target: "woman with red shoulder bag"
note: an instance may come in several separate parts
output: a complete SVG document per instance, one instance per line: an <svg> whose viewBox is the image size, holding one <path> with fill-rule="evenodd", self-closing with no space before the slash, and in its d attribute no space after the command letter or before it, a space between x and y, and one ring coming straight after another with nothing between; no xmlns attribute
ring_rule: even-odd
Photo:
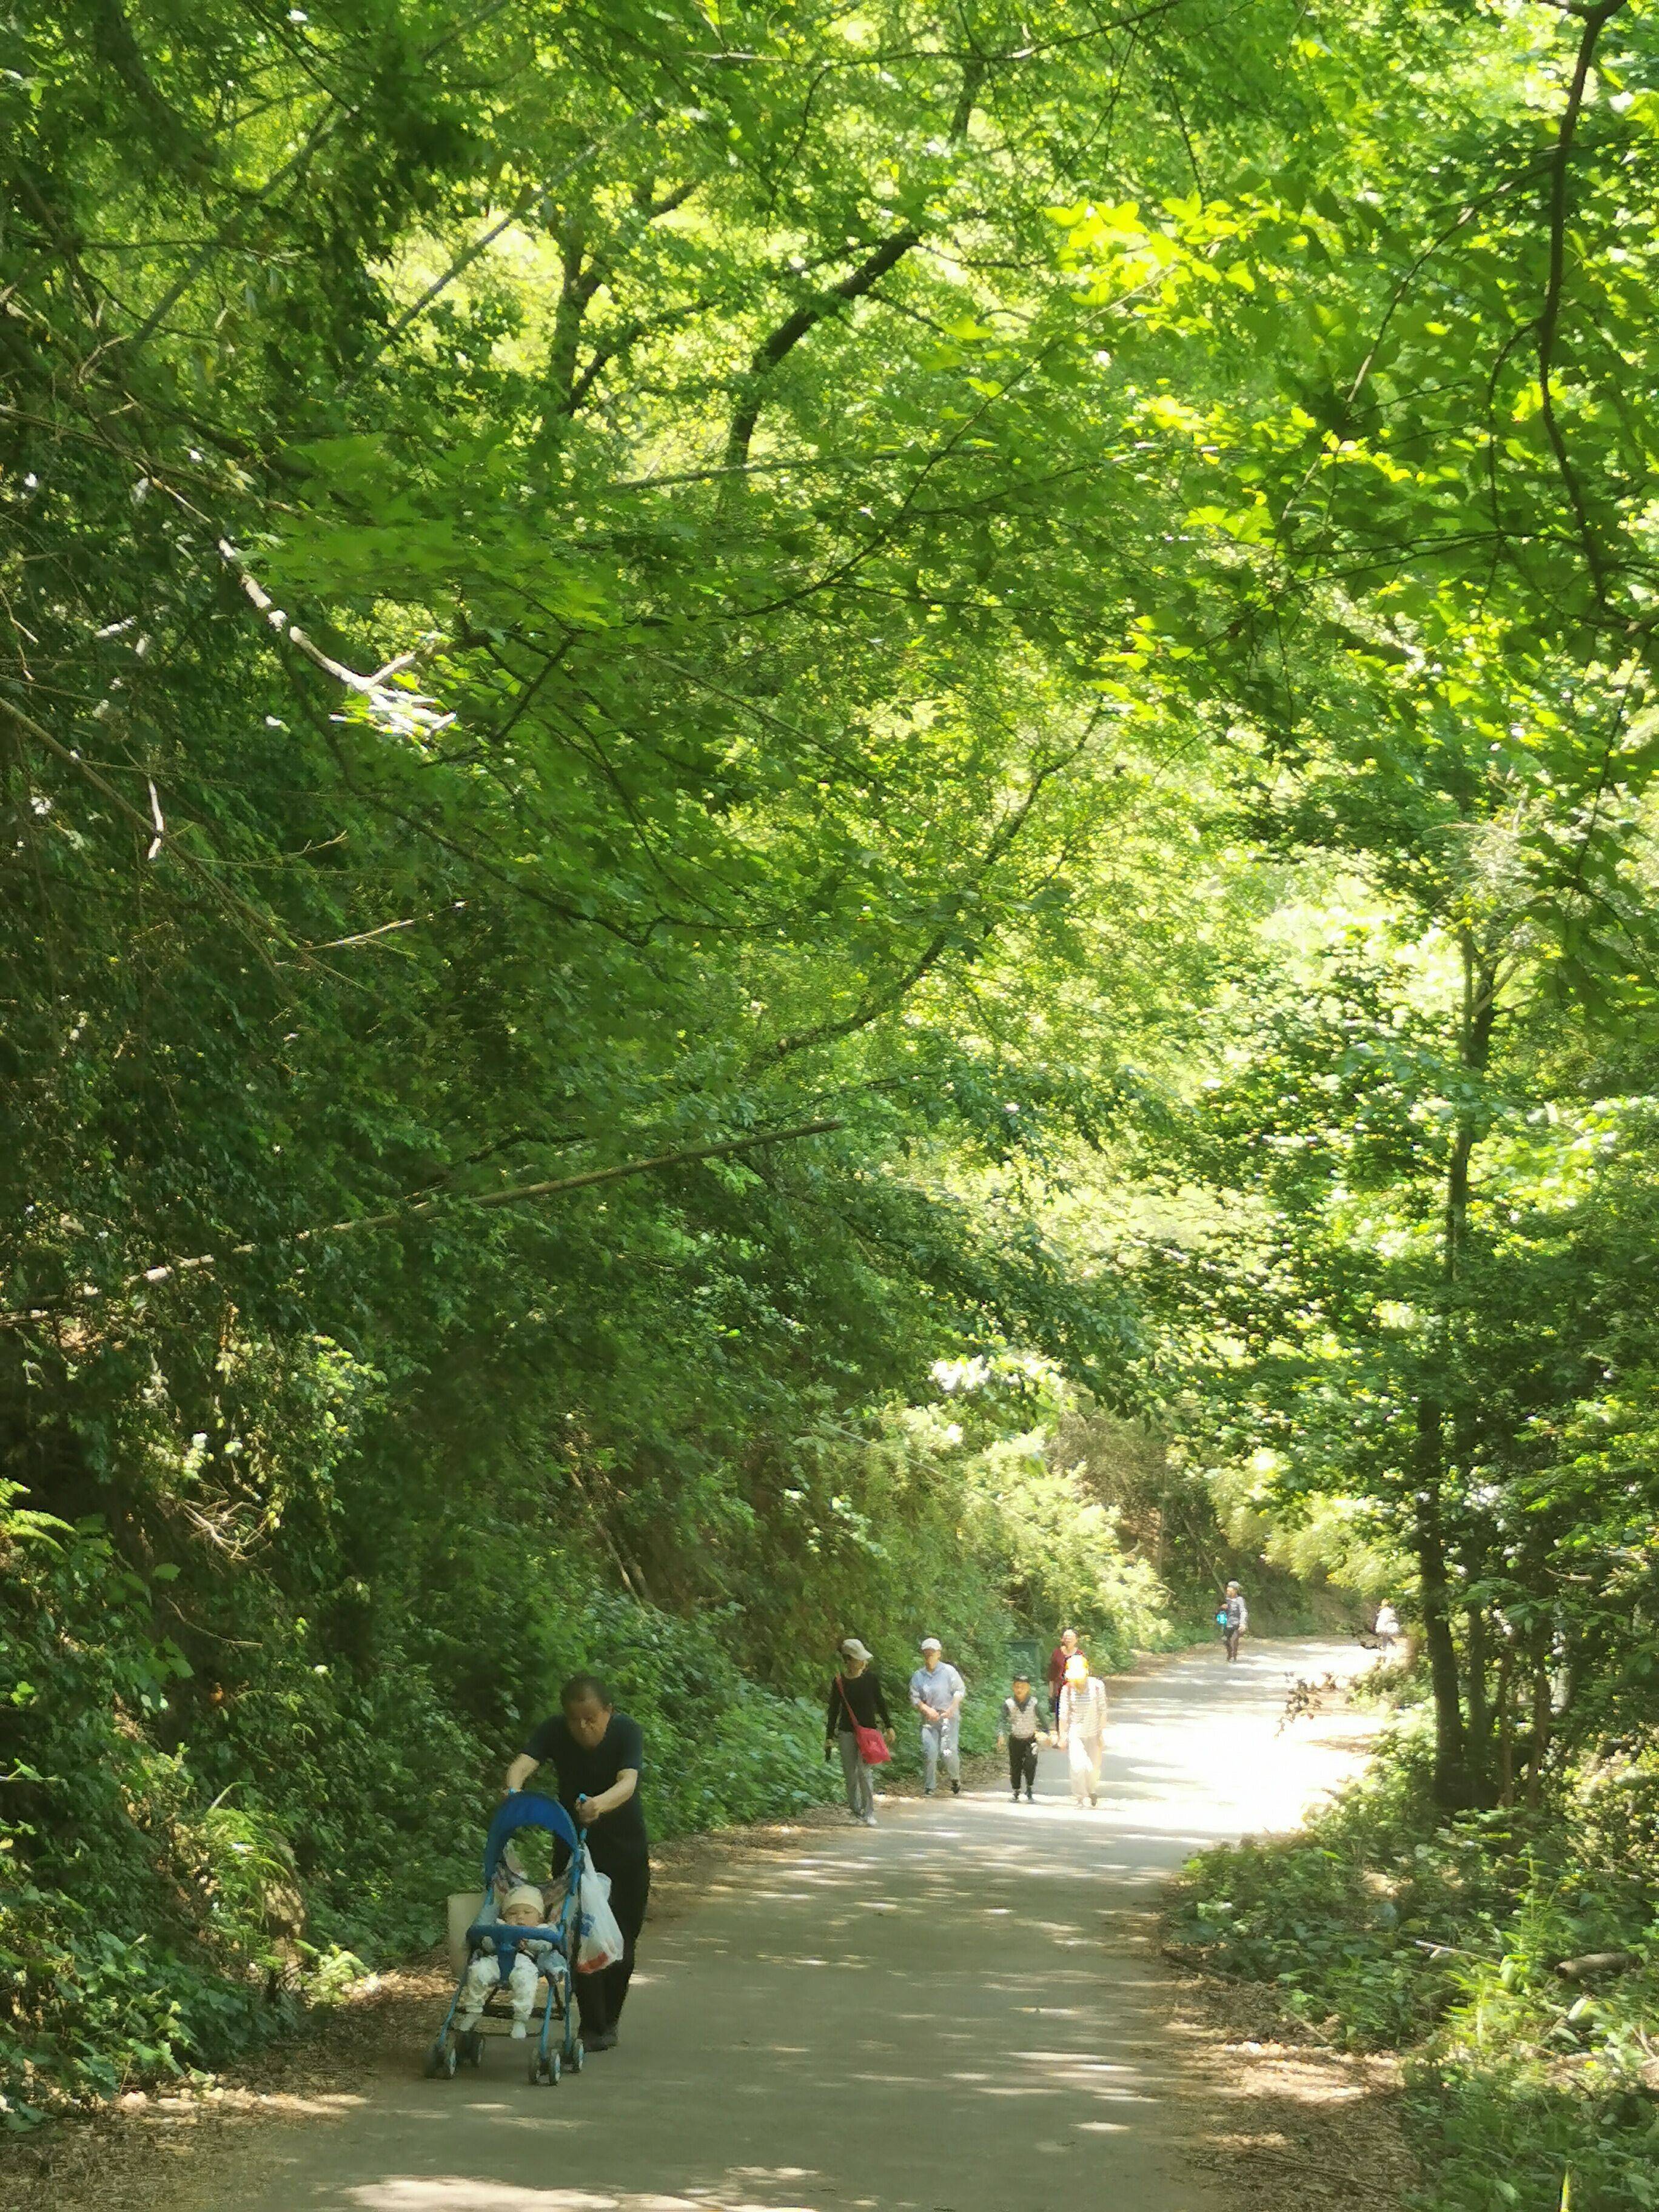
<svg viewBox="0 0 1659 2212"><path fill-rule="evenodd" d="M825 1757L839 1747L849 1812L854 1820L871 1827L876 1825L872 1769L890 1759L896 1732L871 1652L859 1638L848 1636L839 1647L840 1668L830 1684L826 1710Z"/></svg>

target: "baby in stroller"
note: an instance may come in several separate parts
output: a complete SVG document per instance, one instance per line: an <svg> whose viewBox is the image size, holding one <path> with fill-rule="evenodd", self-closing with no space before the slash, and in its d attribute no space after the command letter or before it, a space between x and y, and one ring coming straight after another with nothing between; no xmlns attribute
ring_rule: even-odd
<svg viewBox="0 0 1659 2212"><path fill-rule="evenodd" d="M538 1983L544 1971L550 1978L568 1974L565 1959L556 1945L549 1940L515 1940L506 1931L501 1936L484 1936L482 1951L467 1966L453 2026L458 2035L477 2029L488 1998L504 1982L509 1996L513 2018L512 2039L526 2040ZM532 1884L521 1883L509 1891L501 1906L501 1923L503 1930L543 1927L546 1923L543 1892Z"/></svg>
<svg viewBox="0 0 1659 2212"><path fill-rule="evenodd" d="M584 2059L573 1988L575 1971L599 1971L622 1957L623 1939L572 1817L559 1802L534 1793L514 1793L501 1802L489 1826L482 1867L482 1893L456 1893L448 1899L450 1938L457 1981L446 2015L422 2063L426 2078L453 2078L460 2063L480 2066L495 2023L507 2011L514 2041L529 2040L528 2075L531 2083L556 2084L563 2070L580 2071ZM564 1856L564 1868L543 1886L532 1880L509 1848L520 1831L548 1832ZM545 1988L538 2027L534 2025L538 1988Z"/></svg>

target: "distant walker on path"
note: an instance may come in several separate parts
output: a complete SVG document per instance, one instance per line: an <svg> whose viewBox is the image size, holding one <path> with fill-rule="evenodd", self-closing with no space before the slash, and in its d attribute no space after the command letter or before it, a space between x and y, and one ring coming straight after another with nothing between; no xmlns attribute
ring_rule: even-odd
<svg viewBox="0 0 1659 2212"><path fill-rule="evenodd" d="M1218 1614L1218 1624L1221 1630L1227 1661L1232 1662L1237 1660L1241 1635L1248 1630L1249 1620L1248 1608L1238 1581L1228 1581L1221 1608Z"/></svg>
<svg viewBox="0 0 1659 2212"><path fill-rule="evenodd" d="M863 1754L858 1730L879 1730L890 1749L896 1732L870 1650L857 1637L848 1637L838 1648L842 1666L830 1684L826 1711L825 1756L839 1747L849 1813L854 1820L872 1827L877 1826L872 1765Z"/></svg>
<svg viewBox="0 0 1659 2212"><path fill-rule="evenodd" d="M1070 1659L1079 1651L1079 1638L1075 1628L1068 1627L1063 1630L1059 1641L1050 1656L1048 1670L1048 1689L1050 1710L1057 1726L1060 1697L1064 1686L1066 1667Z"/></svg>
<svg viewBox="0 0 1659 2212"><path fill-rule="evenodd" d="M953 1795L960 1795L959 1729L961 1708L965 1696L965 1684L957 1668L943 1660L939 1638L928 1636L921 1644L922 1664L913 1674L909 1686L910 1700L921 1716L925 1795L934 1796L939 1766L943 1759Z"/></svg>

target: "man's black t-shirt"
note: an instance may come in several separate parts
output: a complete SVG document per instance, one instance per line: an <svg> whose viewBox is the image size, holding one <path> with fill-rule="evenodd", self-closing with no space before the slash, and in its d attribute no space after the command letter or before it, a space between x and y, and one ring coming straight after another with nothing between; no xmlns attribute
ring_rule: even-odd
<svg viewBox="0 0 1659 2212"><path fill-rule="evenodd" d="M591 1750L578 1742L562 1713L544 1720L534 1729L524 1747L525 1754L539 1763L550 1762L556 1771L557 1799L574 1818L578 1796L595 1796L613 1787L623 1768L643 1773L643 1735L639 1724L620 1711L613 1711L603 1737ZM609 1856L643 1856L648 1848L641 1787L636 1786L634 1795L621 1806L600 1816L587 1831L593 1863L599 1866Z"/></svg>

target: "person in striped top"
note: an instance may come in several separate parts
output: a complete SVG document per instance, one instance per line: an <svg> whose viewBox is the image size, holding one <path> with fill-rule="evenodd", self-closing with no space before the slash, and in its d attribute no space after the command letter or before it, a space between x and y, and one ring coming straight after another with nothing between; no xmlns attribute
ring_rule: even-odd
<svg viewBox="0 0 1659 2212"><path fill-rule="evenodd" d="M1037 1747L1042 1735L1042 1705L1033 1692L1030 1675L1021 1671L1013 1677L1012 1694L1005 1699L998 1745L1006 1742L1013 1803L1019 1802L1023 1786L1027 1802L1034 1802Z"/></svg>

